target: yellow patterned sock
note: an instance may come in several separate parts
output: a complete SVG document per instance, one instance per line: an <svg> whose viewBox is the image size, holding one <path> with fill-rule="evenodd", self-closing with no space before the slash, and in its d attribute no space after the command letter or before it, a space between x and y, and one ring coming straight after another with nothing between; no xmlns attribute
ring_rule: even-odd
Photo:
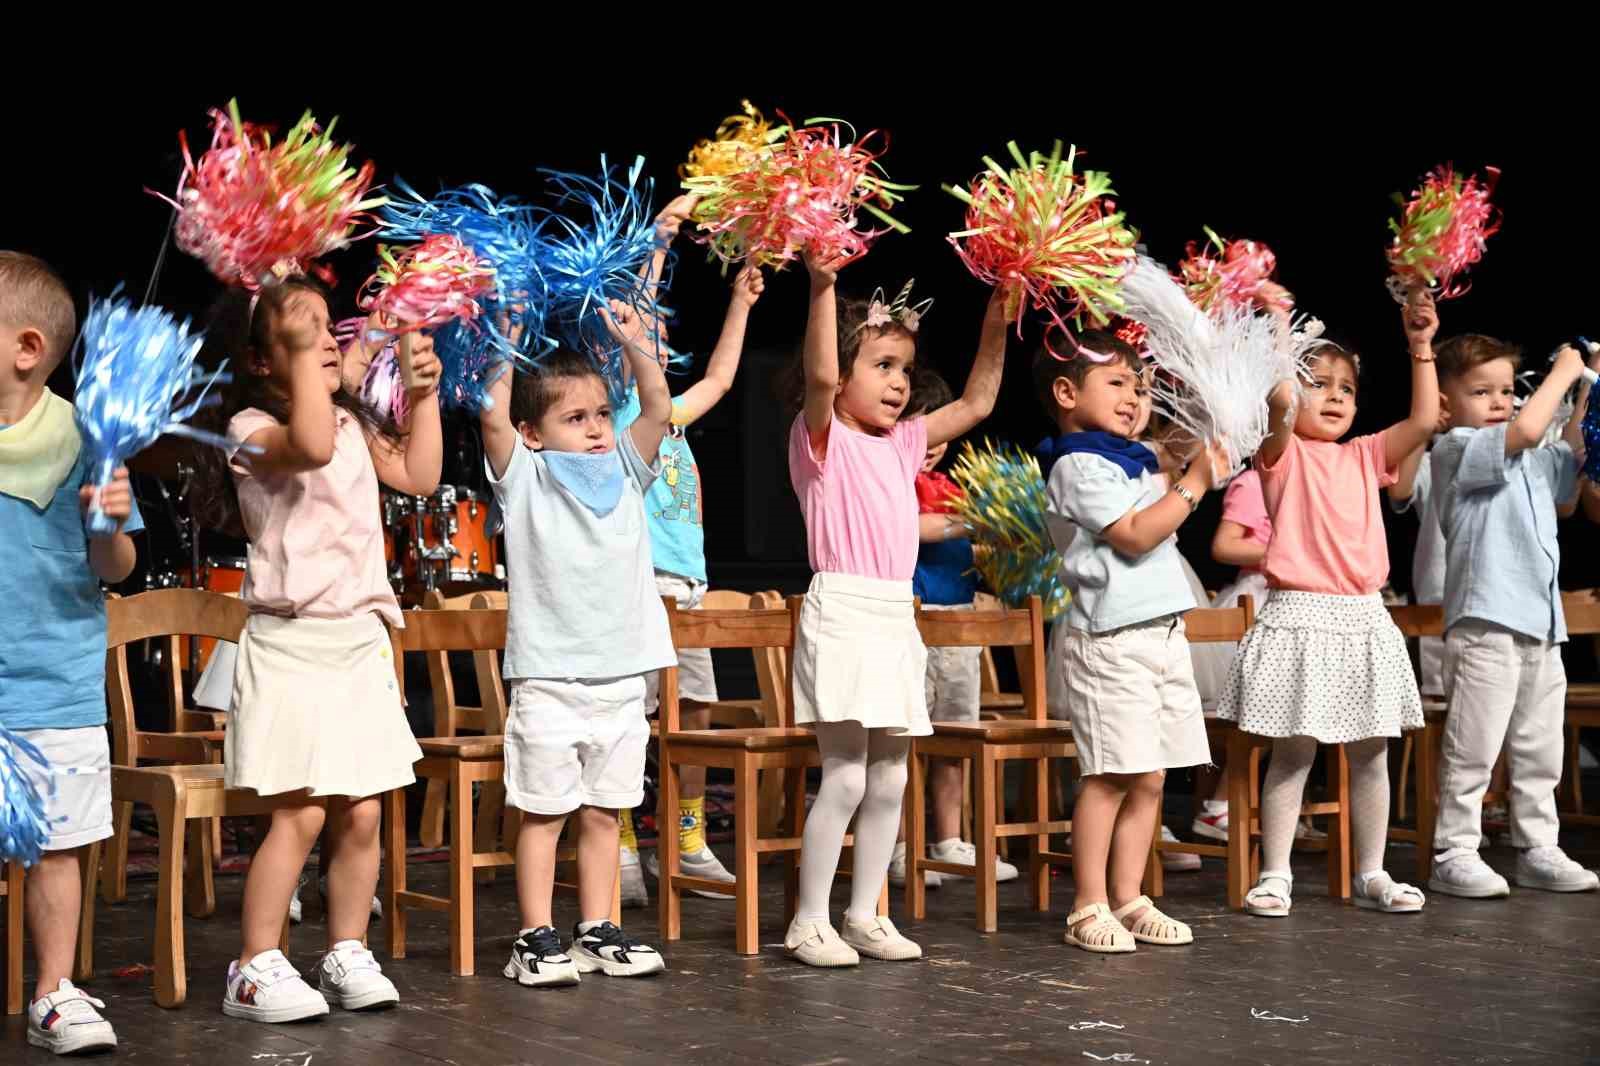
<svg viewBox="0 0 1600 1066"><path fill-rule="evenodd" d="M706 847L704 808L704 796L692 798L680 798L680 820L679 831L681 852L694 855Z"/></svg>
<svg viewBox="0 0 1600 1066"><path fill-rule="evenodd" d="M637 853L638 847L633 821L631 815L631 810L624 809L619 812L619 842L622 849L630 852Z"/></svg>

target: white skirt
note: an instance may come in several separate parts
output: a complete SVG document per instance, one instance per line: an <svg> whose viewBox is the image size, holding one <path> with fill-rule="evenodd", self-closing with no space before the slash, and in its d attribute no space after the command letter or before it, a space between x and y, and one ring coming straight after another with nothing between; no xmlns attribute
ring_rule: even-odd
<svg viewBox="0 0 1600 1066"><path fill-rule="evenodd" d="M1421 728L1423 721L1417 684L1404 639L1392 621L1380 595L1350 596L1275 589L1241 643L1217 706L1218 718L1235 721L1243 731L1266 737L1310 736L1324 743L1346 743L1380 736L1399 737L1403 729Z"/></svg>
<svg viewBox="0 0 1600 1066"><path fill-rule="evenodd" d="M314 796L368 797L415 782L412 764L423 757L404 715L388 633L378 616L368 613L353 618L332 620L252 614L240 639L225 744L225 777L228 787L249 788L263 795L305 790Z"/></svg>
<svg viewBox="0 0 1600 1066"><path fill-rule="evenodd" d="M794 658L794 721L798 725L852 721L870 729L883 728L902 735L923 736L932 734L925 693L926 651L916 624L911 583L832 573L816 573L804 600L800 615Z"/></svg>

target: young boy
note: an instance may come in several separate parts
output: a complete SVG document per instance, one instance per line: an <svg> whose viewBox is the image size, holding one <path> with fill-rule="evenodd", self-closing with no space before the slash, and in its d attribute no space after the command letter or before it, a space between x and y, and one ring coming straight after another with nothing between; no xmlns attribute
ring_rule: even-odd
<svg viewBox="0 0 1600 1066"><path fill-rule="evenodd" d="M507 374L493 387L494 404L480 417L488 474L504 516L511 609L503 672L512 687L504 747L507 803L525 812L517 841L517 879L522 928L502 973L526 986L575 984L581 973L602 971L609 976L641 976L665 969L660 953L631 939L608 919L618 872L618 812L641 803L648 728L644 711L645 676L677 662L664 611L656 591L645 517L645 494L660 471L643 456L656 456L671 415L671 398L659 364L643 350L641 324L629 308L616 303L608 320L638 384L642 412L626 433L615 434L606 383L588 356L559 351L542 359L536 373L517 375L514 394ZM568 815L577 811L580 919L567 954L551 921L556 844Z"/></svg>
<svg viewBox="0 0 1600 1066"><path fill-rule="evenodd" d="M919 512L919 549L912 590L926 609L972 610L978 586L971 543L954 509L961 489L937 469L949 447L948 441L928 449L915 483ZM981 648L971 647L928 648L924 687L930 721L978 722L980 711ZM975 861L975 845L960 838L962 768L959 760L930 759L927 787L931 796L932 832L928 856L937 861L972 865ZM920 417L954 401L949 384L933 369L917 367L901 420ZM888 870L890 883L905 884L906 859L903 829L896 843ZM996 879L1000 882L1013 880L1020 874L1016 866L996 856ZM925 870L925 884L937 888L945 878L961 876Z"/></svg>
<svg viewBox="0 0 1600 1066"><path fill-rule="evenodd" d="M1546 378L1513 421L1517 348L1483 335L1467 334L1443 343L1437 355L1442 398L1453 429L1433 448L1432 474L1446 546L1444 675L1450 705L1443 741L1432 890L1466 898L1508 896L1508 883L1479 857L1483 797L1497 755L1506 748L1510 781L1512 842L1519 852L1514 876L1519 886L1554 891L1594 891L1600 881L1558 847L1559 822L1553 792L1560 778L1566 680L1559 647L1567 638L1557 579L1559 565L1555 509L1575 495L1582 420L1571 419L1565 439L1539 446L1563 395L1581 376L1584 360L1574 348L1563 347Z"/></svg>
<svg viewBox="0 0 1600 1066"><path fill-rule="evenodd" d="M1059 434L1045 449L1055 458L1048 474L1048 526L1063 557L1062 574L1073 598L1063 621L1069 630L1053 647L1052 673L1063 672L1082 778L1074 813L1074 904L1064 939L1069 944L1100 953L1133 952L1136 940L1160 944L1192 943L1190 928L1163 915L1140 890L1167 769L1210 762L1202 714L1181 614L1197 605L1179 560L1174 533L1212 486L1211 467L1222 462L1222 449L1201 453L1168 491L1157 478L1156 452L1132 439L1140 420L1141 360L1131 347L1109 333L1089 332L1078 339L1081 347L1111 358L1102 363L1080 355L1063 361L1043 350L1034 359L1035 384Z"/></svg>
<svg viewBox="0 0 1600 1066"><path fill-rule="evenodd" d="M42 859L28 871L24 896L37 973L28 1019L28 1043L62 1054L116 1047L115 1032L96 1010L105 1005L72 985L70 978L83 892L94 890L79 879L81 849L113 834L104 676L106 621L100 582L119 583L133 570L137 556L130 534L143 528L124 468L100 491L99 504L120 530L106 537L88 537L83 520L92 493L72 405L49 391L45 383L73 343L76 327L73 301L65 285L42 260L16 252L0 251L0 530L0 600L24 608L0 611L0 724L33 742L53 769L33 782L44 799L51 832Z"/></svg>

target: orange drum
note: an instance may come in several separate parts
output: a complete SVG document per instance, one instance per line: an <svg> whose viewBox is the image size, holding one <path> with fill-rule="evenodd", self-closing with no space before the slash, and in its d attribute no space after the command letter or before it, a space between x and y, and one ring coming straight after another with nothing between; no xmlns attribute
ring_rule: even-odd
<svg viewBox="0 0 1600 1066"><path fill-rule="evenodd" d="M246 559L237 557L208 557L204 559L197 581L190 567L179 569L179 583L181 587L200 588L215 592L236 596L241 594L246 568ZM214 649L216 642L213 638L201 637L199 647L199 667L203 669ZM189 652L187 635L178 637L180 662L187 665Z"/></svg>
<svg viewBox="0 0 1600 1066"><path fill-rule="evenodd" d="M496 541L487 533L488 502L473 490L446 485L439 488L425 503L424 542L433 565L437 567L435 580L439 583L491 585L496 582L500 559Z"/></svg>

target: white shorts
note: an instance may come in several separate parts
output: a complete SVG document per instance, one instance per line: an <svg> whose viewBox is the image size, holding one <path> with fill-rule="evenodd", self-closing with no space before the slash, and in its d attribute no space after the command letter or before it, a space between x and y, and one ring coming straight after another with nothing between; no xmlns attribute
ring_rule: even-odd
<svg viewBox="0 0 1600 1066"><path fill-rule="evenodd" d="M714 704L718 699L711 653L708 648L677 650L680 700ZM673 598L679 610L692 610L700 607L708 587L706 583L657 570L655 578L658 595ZM646 690L645 704L647 715L656 715L659 701L659 671L645 675Z"/></svg>
<svg viewBox="0 0 1600 1066"><path fill-rule="evenodd" d="M540 815L564 815L582 806L627 810L642 804L645 758L650 732L644 709L644 675L607 679L519 679L512 683L504 746L504 782L510 806Z"/></svg>
<svg viewBox="0 0 1600 1066"><path fill-rule="evenodd" d="M1068 708L1082 774L1139 773L1211 763L1200 698L1195 683L1187 636L1181 618L1172 617L1096 635L1070 627L1062 640L1062 658L1050 664L1051 671L1066 670Z"/></svg>
<svg viewBox="0 0 1600 1066"><path fill-rule="evenodd" d="M931 647L927 647L927 664L925 672L925 691L929 717L933 722L975 722L979 720L981 698L980 673L982 647ZM924 604L926 610L973 610L972 604L938 605Z"/></svg>
<svg viewBox="0 0 1600 1066"><path fill-rule="evenodd" d="M72 850L113 835L108 738L104 725L78 728L21 730L14 731L39 749L49 765L49 773L41 772L31 758L18 761L44 801L50 832L44 851Z"/></svg>

